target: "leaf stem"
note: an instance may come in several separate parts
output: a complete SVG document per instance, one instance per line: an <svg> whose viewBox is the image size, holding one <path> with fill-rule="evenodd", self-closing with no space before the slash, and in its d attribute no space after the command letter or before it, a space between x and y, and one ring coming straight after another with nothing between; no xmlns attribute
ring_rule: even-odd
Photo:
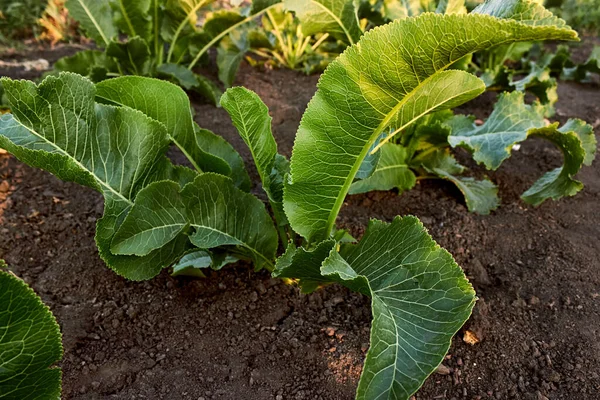
<svg viewBox="0 0 600 400"><path fill-rule="evenodd" d="M200 8L206 4L206 1L200 1L197 5L193 7L191 11L187 13L186 18L179 24L169 48L169 51L167 57L167 63L169 63L172 57L174 49L175 49L175 45L181 32L190 19L192 15L196 13Z"/></svg>

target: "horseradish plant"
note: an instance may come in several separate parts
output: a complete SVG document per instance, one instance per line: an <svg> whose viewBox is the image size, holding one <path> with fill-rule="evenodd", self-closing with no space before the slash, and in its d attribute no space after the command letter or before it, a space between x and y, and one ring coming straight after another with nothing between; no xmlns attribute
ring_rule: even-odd
<svg viewBox="0 0 600 400"><path fill-rule="evenodd" d="M447 69L465 55L497 45L526 40L575 38L577 34L534 2L524 1L509 2L492 0L468 15L424 14L418 17L402 19L368 32L327 68L301 121L290 162L277 152L267 108L255 94L241 87L228 90L221 101L251 151L272 211L271 216L262 202L249 193L249 181L238 154L224 140L194 124L187 96L177 87L161 80L131 76L96 83L71 73L46 78L39 86L27 81L2 80L13 113L0 117L0 145L28 164L48 170L60 178L93 187L105 197L104 215L97 223L96 239L101 257L116 273L133 280L149 279L173 264L177 271L209 265L216 270L234 259L246 259L280 277L295 280L305 292L335 282L371 297L373 316L370 345L357 391L357 399L408 399L443 360L453 336L470 315L476 295L452 256L436 244L416 217L397 217L390 223L372 220L358 244L336 229L336 217L356 177L367 172L369 154L419 118L466 102L486 90L483 81L467 72ZM187 158L194 169L173 165L164 155L170 144L175 144ZM279 245L286 251L276 259Z"/></svg>
<svg viewBox="0 0 600 400"><path fill-rule="evenodd" d="M61 343L61 335L59 327L53 315L31 288L10 272L2 269L6 267L3 260L0 260L0 399L60 399L61 369L52 366L62 358L63 351Z"/></svg>
<svg viewBox="0 0 600 400"><path fill-rule="evenodd" d="M217 85L207 78L191 71L196 65L208 58L208 51L226 38L219 50L219 78L230 87L246 48L238 43L247 42L254 47L269 46L269 42L264 34L256 30L251 32L245 31L242 39L237 41L238 46L232 46L228 36L241 28L246 28L249 23L278 4L280 0L253 0L251 7L206 12L213 0L67 0L66 5L71 15L78 21L85 32L103 50L86 50L60 60L55 64L56 71L78 73L98 82L111 77L126 75L161 77L170 79L186 89L197 91L216 104L221 93ZM201 28L197 27L199 11L204 11L206 16Z"/></svg>

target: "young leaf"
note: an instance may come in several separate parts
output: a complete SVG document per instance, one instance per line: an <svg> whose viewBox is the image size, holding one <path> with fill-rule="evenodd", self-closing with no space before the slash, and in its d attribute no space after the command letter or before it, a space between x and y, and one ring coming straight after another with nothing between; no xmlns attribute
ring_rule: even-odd
<svg viewBox="0 0 600 400"><path fill-rule="evenodd" d="M228 89L221 99L221 105L229 114L240 135L249 148L260 176L264 190L267 194L279 224L287 223L283 209L283 182L284 176L288 171L288 161L277 153L277 145L271 131L271 119L267 107L258 96L253 92L241 87Z"/></svg>
<svg viewBox="0 0 600 400"><path fill-rule="evenodd" d="M63 353L60 328L48 307L44 305L36 293L21 280L9 272L1 270L4 262L0 259L0 399L60 399L61 387L61 369L51 366L62 359Z"/></svg>
<svg viewBox="0 0 600 400"><path fill-rule="evenodd" d="M294 12L301 23L302 32L306 37L320 33L329 33L336 38L345 42L351 45L357 42L360 38L362 34L354 0L284 0L284 7L288 10Z"/></svg>
<svg viewBox="0 0 600 400"><path fill-rule="evenodd" d="M291 161L291 175L285 189L284 207L292 227L311 242L323 240L329 236L333 230L336 218L355 176L372 145L386 129L395 128L394 133L401 131L421 116L431 112L457 106L475 97L485 90L483 82L471 74L461 71L443 71L450 65L467 54L497 45L518 41L542 39L575 39L578 35L558 19L549 17L542 6L524 1L527 9L519 8L516 15L502 14L516 18L503 20L480 14L455 15L424 14L419 17L403 19L370 31L363 36L359 45L352 46L330 65L320 79L319 88L305 112L297 134ZM492 1L487 3L496 6L489 11L498 12L506 2ZM539 18L522 22L522 18Z"/></svg>
<svg viewBox="0 0 600 400"><path fill-rule="evenodd" d="M446 123L452 127L452 132L448 139L451 146L455 147L459 146L464 147L473 152L473 156L476 161L485 165L488 169L495 170L509 157L513 146L527 138L527 130L534 128L540 128L546 125L541 107L537 104L527 105L524 101L524 92L513 92L501 94L488 120L483 125L478 126L470 119L464 116L458 116Z"/></svg>
<svg viewBox="0 0 600 400"><path fill-rule="evenodd" d="M277 249L277 235L271 219L264 206L257 198L234 187L232 182L229 178L216 174L206 173L200 175L181 190L178 184L171 182L154 182L140 192L132 209L125 219L112 241L111 250L115 254L144 256L170 242L189 226L194 230L188 238L197 248L208 249L223 246L236 246L239 253L253 260L258 268L271 265Z"/></svg>
<svg viewBox="0 0 600 400"><path fill-rule="evenodd" d="M208 130L200 129L193 121L189 99L183 90L177 86L161 80L131 76L126 76L105 81L98 84L96 97L105 102L133 108L162 123L176 145L199 172L206 171L216 172L231 177L240 188L247 191L250 189L250 180L244 166L243 161L239 155L228 142Z"/></svg>
<svg viewBox="0 0 600 400"><path fill-rule="evenodd" d="M116 25L114 24L111 9L108 1L90 0L67 0L65 4L71 17L78 21L88 37L94 39L98 46L107 46L113 38L117 37L118 33Z"/></svg>
<svg viewBox="0 0 600 400"><path fill-rule="evenodd" d="M446 150L441 149L431 153L429 157L423 161L422 166L429 173L454 183L462 193L465 198L465 201L470 212L474 212L482 215L486 215L497 208L501 203L497 195L499 189L489 179L479 180L469 177L458 176L463 173L465 168L457 162L455 158Z"/></svg>
<svg viewBox="0 0 600 400"><path fill-rule="evenodd" d="M177 238L164 248L143 257L115 257L107 250L112 237L140 189L155 180L170 179L189 181L192 172L181 167L173 167L163 156L170 142L165 128L162 124L131 108L109 106L95 103L95 87L88 79L69 73L62 73L57 77L49 76L38 86L28 81L14 81L4 78L2 82L13 113L0 117L0 146L30 165L47 170L63 180L76 182L100 191L105 196L105 214L97 225L96 239L101 256L109 266L118 273L130 279L147 279L157 274L161 268L170 265L185 249L186 239Z"/></svg>
<svg viewBox="0 0 600 400"><path fill-rule="evenodd" d="M348 193L353 194L364 193L375 190L381 190L386 191L395 188L401 193L414 187L417 178L408 166L408 148L392 143L386 143L380 150L381 155L379 161L375 170L371 176L365 179L354 182L351 186Z"/></svg>
<svg viewBox="0 0 600 400"><path fill-rule="evenodd" d="M454 261L449 253L442 249L433 241L419 221L413 217L397 217L390 225L373 219L359 244L342 244L338 254L334 240L323 241L312 251L290 247L278 261L274 276L296 278L309 287L328 282L336 282L372 297L373 322L371 332L371 345L365 362L356 397L360 400L368 400L377 398L396 399L408 399L435 369L443 359L450 345L451 338L468 318L475 302L475 293L460 268Z"/></svg>
<svg viewBox="0 0 600 400"><path fill-rule="evenodd" d="M580 82L584 82L588 80L591 74L600 74L600 46L595 46L587 61L583 64L571 67L565 68L561 77L568 80L574 80Z"/></svg>
<svg viewBox="0 0 600 400"><path fill-rule="evenodd" d="M149 13L152 0L112 0L111 5L115 12L114 20L117 26L122 32L126 32L129 37L139 36L149 43L152 39L152 19Z"/></svg>

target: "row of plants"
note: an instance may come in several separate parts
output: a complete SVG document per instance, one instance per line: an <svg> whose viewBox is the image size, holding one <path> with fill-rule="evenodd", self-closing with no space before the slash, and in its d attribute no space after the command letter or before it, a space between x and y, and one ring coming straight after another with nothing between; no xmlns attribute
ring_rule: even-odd
<svg viewBox="0 0 600 400"><path fill-rule="evenodd" d="M101 258L116 273L130 280L150 279L169 266L177 274L197 274L203 268L219 269L235 260L250 260L257 270L267 269L276 277L292 280L306 293L335 282L372 298L371 342L357 391L357 399L408 399L441 362L454 335L468 318L475 302L475 292L450 254L435 243L418 219L408 216L388 222L372 220L359 242L335 225L346 195L371 190L410 189L418 178L436 177L453 181L463 191L470 209L485 214L497 206L496 190L490 182L460 176L464 169L449 152L457 145L471 150L475 159L493 170L509 157L512 146L532 136L543 137L563 151L565 165L544 175L522 197L531 204L575 194L582 186L572 176L594 158L595 140L591 127L578 119L562 125L545 123L543 104L525 104L522 92L502 94L490 118L480 127L469 116L455 115L451 110L486 91L486 81L459 67L473 54L516 43L544 40L577 40L577 33L533 0L489 0L467 14L428 13L400 19L364 32L354 10L335 6L327 12L313 2L295 9L304 36L316 34L311 27L331 19L330 29L317 28L350 46L327 67L300 123L290 161L278 152L267 107L255 93L240 87L227 90L219 100L249 148L268 199L267 205L250 193L251 183L240 156L225 140L195 123L188 97L181 88L163 80L137 76L124 76L92 82L88 77L109 76L114 70L107 64L79 74L62 72L39 83L1 79L11 112L0 117L0 146L27 164L47 170L62 179L94 188L105 197L104 214L96 226L96 240ZM99 29L90 35L106 45L106 52L84 52L119 67L132 71L163 71L167 67L190 71L207 53L201 52L250 20L279 6L274 2L255 1L246 14L221 10L208 17L199 32L188 22L196 14L158 8L159 1L118 2L134 8L112 9L102 2L68 1L69 10L83 23L85 18ZM172 144L186 156L192 168L174 165L164 154ZM128 42L116 41L119 31L130 33Z"/></svg>

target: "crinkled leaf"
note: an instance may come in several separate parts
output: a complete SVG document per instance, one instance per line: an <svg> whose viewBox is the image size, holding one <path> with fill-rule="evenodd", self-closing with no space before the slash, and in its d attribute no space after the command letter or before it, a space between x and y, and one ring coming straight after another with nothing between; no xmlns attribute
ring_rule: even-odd
<svg viewBox="0 0 600 400"><path fill-rule="evenodd" d="M554 114L553 106L558 101L557 88L557 84L556 80L550 76L550 68L538 66L535 62L530 62L530 71L527 75L520 79L515 81L511 73L509 77L509 85L519 91L523 92L527 91L535 95L542 104L546 105L545 115L550 116Z"/></svg>
<svg viewBox="0 0 600 400"><path fill-rule="evenodd" d="M437 150L424 160L422 165L427 172L436 176L454 183L462 193L465 199L468 210L485 216L500 205L500 201L497 195L498 191L498 187L488 179L480 180L474 178L459 176L464 172L465 168L457 162L455 158L446 150Z"/></svg>
<svg viewBox="0 0 600 400"><path fill-rule="evenodd" d="M115 12L114 16L114 20L118 28L129 36L133 37L138 36L149 42L152 38L152 18L150 12L151 0L111 0L111 6Z"/></svg>
<svg viewBox="0 0 600 400"><path fill-rule="evenodd" d="M113 38L117 37L118 33L117 28L113 20L111 8L108 1L92 0L67 0L65 4L70 16L78 22L85 32L87 37L93 38L98 46L107 46Z"/></svg>
<svg viewBox="0 0 600 400"><path fill-rule="evenodd" d="M331 64L321 77L318 90L305 112L296 137L291 163L290 178L285 190L284 206L292 227L311 242L322 240L330 235L346 194L371 146L383 131L391 127L400 131L425 114L439 110L455 107L473 98L485 90L483 82L471 74L461 71L443 71L450 65L467 54L501 44L538 39L576 39L576 32L564 26L563 21L548 17L545 13L537 13L541 20L528 19L524 22L511 19L503 20L480 14L455 15L424 14L420 17L403 19L370 31L363 36L359 45L352 46ZM533 18L532 14L521 10L514 18ZM497 6L491 10L496 11L506 2L490 1ZM537 10L544 7L527 2L528 7Z"/></svg>
<svg viewBox="0 0 600 400"><path fill-rule="evenodd" d="M408 166L408 149L400 145L390 143L386 143L380 150L381 156L375 170L371 176L365 179L354 182L350 187L349 194L353 194L364 193L375 190L389 190L395 188L401 193L414 187L417 178Z"/></svg>
<svg viewBox="0 0 600 400"><path fill-rule="evenodd" d="M115 107L95 103L96 88L88 79L69 73L63 73L57 77L48 77L38 87L31 82L3 79L3 85L7 93L13 114L0 117L0 147L4 148L29 165L47 170L61 179L91 187L101 192L105 199L105 213L97 225L96 239L101 257L116 272L130 279L147 279L157 274L161 269L174 261L175 248L183 248L187 242L178 238L173 241L173 249L163 248L144 257L121 257L112 255L108 250L111 239L140 189L156 179L190 180L191 171L181 167L174 167L165 159L164 154L169 144L169 138L163 125L140 112L126 107Z"/></svg>
<svg viewBox="0 0 600 400"><path fill-rule="evenodd" d="M452 134L447 138L452 147L462 146L473 152L474 159L478 162L482 163L489 169L496 170L503 161L509 158L513 145L526 139L528 130L532 128L539 128L546 125L542 110L538 104L528 105L524 103L524 93L519 92L501 94L492 113L486 122L479 127L471 120L461 115L446 123L452 127Z"/></svg>
<svg viewBox="0 0 600 400"><path fill-rule="evenodd" d="M589 166L591 165L595 158L597 149L597 141L592 126L579 119L569 119L559 131L566 132L574 132L579 137L582 146L585 152L584 165Z"/></svg>
<svg viewBox="0 0 600 400"><path fill-rule="evenodd" d="M350 44L356 43L360 38L362 34L362 30L357 16L357 10L353 0L284 0L284 7L288 10L294 12L300 21L303 34L307 36L314 35L320 33L329 33L338 39Z"/></svg>
<svg viewBox="0 0 600 400"><path fill-rule="evenodd" d="M203 250L223 246L235 246L238 252L253 260L258 268L271 264L278 246L277 235L271 218L263 205L257 198L236 188L230 179L221 175L210 173L200 175L181 190L175 182L154 182L140 192L132 209L114 237L111 247L112 252L116 254L134 254L142 256L162 247L176 237L189 226L194 230L189 235L190 242Z"/></svg>
<svg viewBox="0 0 600 400"><path fill-rule="evenodd" d="M194 123L188 96L177 86L161 80L131 76L127 76L105 81L98 84L96 97L103 101L136 109L163 124L166 128L173 141L197 170L215 172L231 177L238 186L246 191L250 189L250 181L241 158L231 145L222 138L209 131L200 128Z"/></svg>
<svg viewBox="0 0 600 400"><path fill-rule="evenodd" d="M59 326L48 307L44 305L39 296L20 279L9 272L0 270L0 395L0 399L21 399L36 400L59 399L61 391L61 369L52 366L62 358L63 350L61 343L61 335ZM0 269L4 264L0 259Z"/></svg>
<svg viewBox="0 0 600 400"><path fill-rule="evenodd" d="M573 129L573 124L567 124L558 130L558 123L544 128L533 129L528 132L528 136L535 136L543 138L553 143L563 152L564 158L564 162L563 166L547 173L537 181L520 197L526 202L536 206L548 199L556 200L566 196L573 196L583 188L583 184L573 178L583 164L586 156L586 152L579 137L576 132L568 129Z"/></svg>
<svg viewBox="0 0 600 400"><path fill-rule="evenodd" d="M229 114L240 135L249 148L260 176L263 187L277 216L283 218L283 222L278 218L279 223L286 223L283 209L283 179L287 171L287 161L283 156L279 156L277 152L277 145L271 131L271 119L267 107L255 93L242 87L237 87L227 90L221 100L221 105Z"/></svg>
<svg viewBox="0 0 600 400"><path fill-rule="evenodd" d="M367 400L379 398L394 399L408 399L437 367L447 352L452 337L468 318L475 302L475 293L460 268L449 253L441 248L433 241L419 221L413 217L397 218L390 225L376 220L371 221L365 234L359 244L342 244L338 254L334 240L323 241L314 250L296 249L291 245L277 263L275 276L299 279L301 283L309 287L330 282L336 282L372 297L373 321L371 331L371 345L366 358L356 397L360 400Z"/></svg>
<svg viewBox="0 0 600 400"><path fill-rule="evenodd" d="M219 103L222 92L216 84L209 79L200 75L195 74L187 68L181 65L168 63L157 66L157 72L162 75L172 79L173 81L187 90L192 90L202 95L214 105L219 105Z"/></svg>

